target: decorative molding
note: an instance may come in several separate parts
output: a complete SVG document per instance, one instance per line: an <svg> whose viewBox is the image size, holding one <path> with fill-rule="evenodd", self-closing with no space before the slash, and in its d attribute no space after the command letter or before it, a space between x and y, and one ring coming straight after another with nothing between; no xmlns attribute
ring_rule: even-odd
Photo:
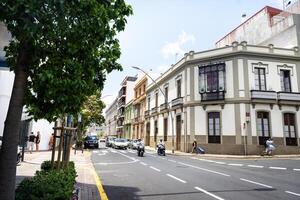
<svg viewBox="0 0 300 200"><path fill-rule="evenodd" d="M264 68L265 70L265 74L268 74L269 73L268 64L264 64L261 62L257 62L259 63L252 63L252 73L255 73L255 69L256 67L260 68Z"/></svg>
<svg viewBox="0 0 300 200"><path fill-rule="evenodd" d="M289 70L290 72L290 76L293 76L294 72L293 74L293 66L289 66L285 64L281 65L277 65L277 74L280 75L280 70Z"/></svg>

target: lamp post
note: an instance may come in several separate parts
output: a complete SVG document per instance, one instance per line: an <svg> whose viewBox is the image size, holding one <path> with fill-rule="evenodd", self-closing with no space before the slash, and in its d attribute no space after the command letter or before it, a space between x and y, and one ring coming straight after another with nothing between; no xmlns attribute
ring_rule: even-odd
<svg viewBox="0 0 300 200"><path fill-rule="evenodd" d="M171 119L172 135L172 154L174 154L174 119L169 103L167 102L168 113L170 113ZM162 94L163 95L165 99L167 99L165 94L154 79L144 70L138 67L134 66L131 67L142 72L153 81L153 82Z"/></svg>

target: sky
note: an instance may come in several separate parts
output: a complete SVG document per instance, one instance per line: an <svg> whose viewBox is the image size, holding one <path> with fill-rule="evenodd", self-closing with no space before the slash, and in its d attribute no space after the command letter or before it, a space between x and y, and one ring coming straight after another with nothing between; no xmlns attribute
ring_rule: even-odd
<svg viewBox="0 0 300 200"><path fill-rule="evenodd" d="M124 31L118 34L118 38L120 42L121 52L121 56L118 62L122 65L124 71L114 71L108 75L102 95L102 99L108 107L116 97L121 86L120 85L123 79L127 76L142 75L130 66L138 66L156 77L168 69L171 65L175 63L183 57L184 53L194 50L196 52L213 49L216 42L240 24L242 20L242 14L246 14L246 18L250 17L267 5L281 9L283 6L283 0L125 0L133 9L133 14L128 18L128 22Z"/></svg>

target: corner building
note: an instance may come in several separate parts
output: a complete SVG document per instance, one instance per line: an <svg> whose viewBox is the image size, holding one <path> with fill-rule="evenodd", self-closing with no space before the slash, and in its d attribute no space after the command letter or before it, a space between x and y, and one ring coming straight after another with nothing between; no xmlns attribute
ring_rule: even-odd
<svg viewBox="0 0 300 200"><path fill-rule="evenodd" d="M153 83L147 87L146 108L145 114L146 134L149 138L150 146L155 146L159 139L163 139L168 149L172 149L172 138L174 142L174 149L187 152L191 152L193 139L196 139L199 145L205 149L207 153L228 154L259 154L263 151L266 138L272 137L276 146L276 154L299 154L300 110L300 55L298 46L290 49L276 48L272 45L266 46L249 45L245 42L233 42L232 45L211 50L196 53L192 50L156 80L161 90ZM174 130L172 135L172 122ZM172 111L173 121L171 116Z"/></svg>

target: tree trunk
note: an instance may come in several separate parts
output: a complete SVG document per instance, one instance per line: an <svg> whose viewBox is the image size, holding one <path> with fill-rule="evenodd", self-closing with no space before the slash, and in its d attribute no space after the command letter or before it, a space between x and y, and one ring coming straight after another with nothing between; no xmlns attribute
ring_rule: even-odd
<svg viewBox="0 0 300 200"><path fill-rule="evenodd" d="M23 42L21 42L19 52L16 69L15 70L15 76L12 93L9 104L9 106L4 126L3 141L0 153L0 200L15 200L15 191L16 169L16 160L18 143L20 126L21 119L23 107L23 102L28 75L29 67L30 48L30 44L27 40Z"/></svg>

